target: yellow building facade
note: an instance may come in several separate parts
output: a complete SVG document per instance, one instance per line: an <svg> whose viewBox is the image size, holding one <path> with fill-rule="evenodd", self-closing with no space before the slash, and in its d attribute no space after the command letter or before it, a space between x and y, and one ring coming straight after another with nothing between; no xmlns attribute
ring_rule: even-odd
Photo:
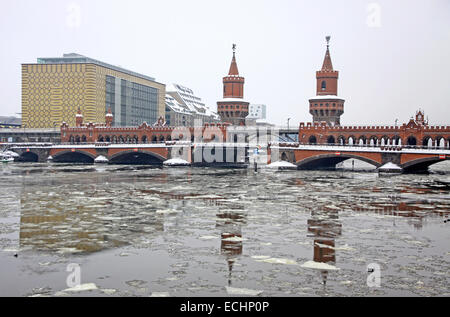
<svg viewBox="0 0 450 317"><path fill-rule="evenodd" d="M139 124L138 120L131 120L130 118L141 118L156 121L160 116L165 117L165 85L152 80L148 77L124 70L116 66L105 67L106 63L70 63L70 59L60 59L55 63L47 61L36 64L22 64L22 128L50 128L59 127L63 121L71 126L75 126L75 115L80 107L84 118L84 122L104 123L107 109L112 106L113 113L117 119L117 125ZM118 82L118 91L122 87L124 92L128 86L129 96L118 96L107 104L107 78ZM140 90L152 89L152 101L145 96L140 98ZM87 61L92 60L80 55L72 54L83 58ZM148 116L139 115L143 110ZM151 107L151 113L145 109ZM111 95L114 96L114 89ZM155 122L146 122L152 124Z"/></svg>

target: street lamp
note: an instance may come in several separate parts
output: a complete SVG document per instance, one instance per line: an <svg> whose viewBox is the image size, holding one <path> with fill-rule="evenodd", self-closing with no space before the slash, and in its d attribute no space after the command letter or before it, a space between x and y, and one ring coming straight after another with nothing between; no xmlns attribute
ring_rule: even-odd
<svg viewBox="0 0 450 317"><path fill-rule="evenodd" d="M291 118L288 118L287 121L287 128L289 131L289 122Z"/></svg>

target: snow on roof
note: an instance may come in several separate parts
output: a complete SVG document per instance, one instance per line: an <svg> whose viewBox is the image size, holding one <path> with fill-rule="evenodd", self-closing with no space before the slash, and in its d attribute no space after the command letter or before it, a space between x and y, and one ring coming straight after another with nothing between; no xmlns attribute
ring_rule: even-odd
<svg viewBox="0 0 450 317"><path fill-rule="evenodd" d="M225 98L216 102L244 102L249 103L249 102L241 98Z"/></svg>
<svg viewBox="0 0 450 317"><path fill-rule="evenodd" d="M171 166L178 165L178 166L182 165L182 166L186 165L190 165L190 163L185 160L184 160L180 158L173 158L168 160L167 160L163 162L163 165Z"/></svg>
<svg viewBox="0 0 450 317"><path fill-rule="evenodd" d="M395 164L391 162L389 162L385 164L378 169L380 170L402 170L402 168Z"/></svg>
<svg viewBox="0 0 450 317"><path fill-rule="evenodd" d="M106 163L110 161L104 156L100 155L96 158L95 158L94 162L97 163Z"/></svg>
<svg viewBox="0 0 450 317"><path fill-rule="evenodd" d="M287 168L297 168L297 166L289 162L285 161L277 161L272 163L266 166L269 168L278 168L282 167Z"/></svg>
<svg viewBox="0 0 450 317"><path fill-rule="evenodd" d="M308 99L311 100L318 100L333 99L346 100L342 98L337 96L338 95L318 95L320 96L315 96Z"/></svg>
<svg viewBox="0 0 450 317"><path fill-rule="evenodd" d="M178 84L173 83L166 86L166 105L170 106L174 111L183 112L182 109L186 109L184 112L188 113L212 116L216 118L220 117L216 113L210 110L202 101L200 97L194 95L194 91L189 88ZM173 107L174 103L178 108Z"/></svg>

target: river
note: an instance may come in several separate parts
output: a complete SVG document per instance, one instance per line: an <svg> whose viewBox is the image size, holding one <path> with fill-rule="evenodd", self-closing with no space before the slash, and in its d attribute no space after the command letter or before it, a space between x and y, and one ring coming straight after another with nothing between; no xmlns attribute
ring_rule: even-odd
<svg viewBox="0 0 450 317"><path fill-rule="evenodd" d="M450 238L450 190L439 181L450 181L450 161L433 165L431 174L383 176L373 172L356 170L318 171L279 171L200 168L160 168L120 165L93 165L18 163L0 165L0 296L223 296L234 295L283 296L450 296ZM68 281L74 267L78 267L81 287L74 290Z"/></svg>

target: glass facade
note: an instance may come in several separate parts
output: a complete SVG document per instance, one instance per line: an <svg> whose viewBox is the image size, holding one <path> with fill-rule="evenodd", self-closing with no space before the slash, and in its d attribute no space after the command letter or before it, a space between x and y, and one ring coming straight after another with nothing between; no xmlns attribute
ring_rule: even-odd
<svg viewBox="0 0 450 317"><path fill-rule="evenodd" d="M154 123L158 120L158 89L151 87L106 75L106 112L110 106L115 119L116 118L120 120L114 120L114 125L127 126L136 126L146 122L150 125ZM120 91L118 91L116 83L117 80L120 80ZM120 106L115 104L120 101ZM121 113L116 113L117 109Z"/></svg>

